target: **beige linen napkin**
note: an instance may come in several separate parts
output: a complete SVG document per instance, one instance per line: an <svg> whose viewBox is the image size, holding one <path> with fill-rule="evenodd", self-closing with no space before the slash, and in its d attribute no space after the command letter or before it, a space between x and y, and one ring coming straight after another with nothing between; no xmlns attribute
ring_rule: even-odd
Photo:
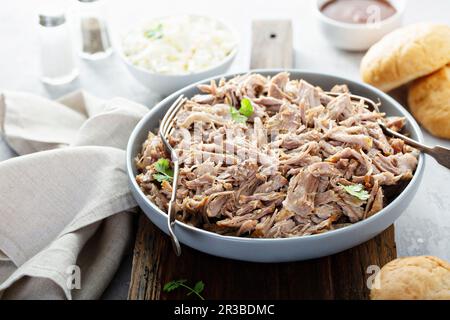
<svg viewBox="0 0 450 320"><path fill-rule="evenodd" d="M129 191L125 165L125 150L129 135L136 124L148 110L144 106L119 98L104 102L84 92L74 93L56 102L28 94L4 91L0 96L0 131L7 142L21 156L0 163L0 299L98 299L116 272L126 247L130 244L132 224L130 213L136 205Z"/></svg>

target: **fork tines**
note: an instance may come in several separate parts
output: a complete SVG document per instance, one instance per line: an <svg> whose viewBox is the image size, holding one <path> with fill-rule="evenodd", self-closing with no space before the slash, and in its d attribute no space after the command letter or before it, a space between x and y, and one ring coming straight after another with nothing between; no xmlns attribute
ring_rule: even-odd
<svg viewBox="0 0 450 320"><path fill-rule="evenodd" d="M164 117L161 122L160 129L160 133L163 138L166 138L169 133L170 128L172 127L173 121L177 113L181 107L187 100L184 96L185 95L180 95L171 106L166 113Z"/></svg>

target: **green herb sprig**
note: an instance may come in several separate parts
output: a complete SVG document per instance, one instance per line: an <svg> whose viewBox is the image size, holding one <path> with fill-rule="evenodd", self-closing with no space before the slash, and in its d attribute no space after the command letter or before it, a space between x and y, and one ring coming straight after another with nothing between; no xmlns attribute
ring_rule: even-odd
<svg viewBox="0 0 450 320"><path fill-rule="evenodd" d="M161 158L154 165L155 169L158 173L153 174L153 178L159 182L161 183L164 181L171 181L173 178L173 171L170 167L170 163L168 159L162 158Z"/></svg>
<svg viewBox="0 0 450 320"><path fill-rule="evenodd" d="M241 106L239 110L239 112L243 115L247 117L249 117L253 114L254 110L253 106L251 102L248 98L245 98L241 100Z"/></svg>
<svg viewBox="0 0 450 320"><path fill-rule="evenodd" d="M234 122L241 123L245 123L247 121L248 117L245 116L239 113L239 112L236 108L232 107L230 107L230 111L231 117Z"/></svg>
<svg viewBox="0 0 450 320"><path fill-rule="evenodd" d="M163 27L162 24L158 24L157 26L144 32L144 36L147 38L152 39L159 39L163 37L163 33L162 31Z"/></svg>
<svg viewBox="0 0 450 320"><path fill-rule="evenodd" d="M230 107L230 111L231 117L235 122L240 123L245 123L252 114L253 114L254 110L253 106L251 102L248 98L244 98L243 100L242 98L240 105L240 109L238 110L232 106Z"/></svg>
<svg viewBox="0 0 450 320"><path fill-rule="evenodd" d="M183 287L189 291L187 294L188 296L192 294L194 294L198 296L201 300L205 300L201 293L204 289L205 284L201 281L198 281L194 286L193 288L186 284L187 280L186 279L182 279L180 280L176 280L166 283L163 289L164 292L170 292L178 288Z"/></svg>
<svg viewBox="0 0 450 320"><path fill-rule="evenodd" d="M369 193L365 190L364 186L360 184L356 184L347 186L340 184L339 185L343 187L346 192L355 197L356 197L361 200L364 201L368 200L370 197Z"/></svg>

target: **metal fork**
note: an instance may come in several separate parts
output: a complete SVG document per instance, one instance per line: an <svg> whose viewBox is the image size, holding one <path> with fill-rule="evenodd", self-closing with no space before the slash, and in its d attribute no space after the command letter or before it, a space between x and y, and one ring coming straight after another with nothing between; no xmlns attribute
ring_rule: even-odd
<svg viewBox="0 0 450 320"><path fill-rule="evenodd" d="M389 135L403 140L409 145L433 157L438 163L447 168L450 169L450 149L440 146L429 147L399 133L395 131L390 129L383 123L380 120L378 123L384 132Z"/></svg>
<svg viewBox="0 0 450 320"><path fill-rule="evenodd" d="M431 156L440 164L445 167L450 169L450 149L440 146L430 147L420 143L406 136L388 128L383 122L379 121L378 122L384 133L390 136L401 139L406 143L411 146ZM350 94L349 95L352 101L359 101L363 100L372 110L378 110L378 104L370 99L356 95ZM325 94L330 95L336 97L343 93L325 92Z"/></svg>
<svg viewBox="0 0 450 320"><path fill-rule="evenodd" d="M179 256L181 255L181 247L179 242L173 230L175 226L176 217L174 208L176 199L179 171L179 160L175 151L171 146L167 140L170 133L173 128L174 119L177 113L181 107L187 100L183 95L180 95L171 106L166 113L164 117L161 122L159 133L159 135L166 149L170 154L174 169L173 178L171 199L170 199L168 207L168 213L167 225L172 244L176 255Z"/></svg>

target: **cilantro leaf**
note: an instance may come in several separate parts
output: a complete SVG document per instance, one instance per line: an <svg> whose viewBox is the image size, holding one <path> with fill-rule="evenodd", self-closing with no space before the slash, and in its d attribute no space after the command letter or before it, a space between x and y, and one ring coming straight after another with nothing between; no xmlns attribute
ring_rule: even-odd
<svg viewBox="0 0 450 320"><path fill-rule="evenodd" d="M153 178L159 182L161 183L164 181L169 181L174 178L173 177L173 171L170 167L170 163L168 159L162 158L161 158L154 164L155 170L159 173L153 174Z"/></svg>
<svg viewBox="0 0 450 320"><path fill-rule="evenodd" d="M242 99L240 104L240 108L238 111L235 107L231 106L230 107L230 111L231 117L235 122L240 123L245 123L252 114L253 114L254 110L253 106L251 102L248 98L243 98L245 99Z"/></svg>
<svg viewBox="0 0 450 320"><path fill-rule="evenodd" d="M168 176L167 175L158 173L159 174L153 174L153 178L159 182L162 183L164 181L168 181L172 178Z"/></svg>
<svg viewBox="0 0 450 320"><path fill-rule="evenodd" d="M232 120L238 123L244 123L246 122L248 118L245 116L240 114L238 110L237 111L234 107L230 107L230 112Z"/></svg>
<svg viewBox="0 0 450 320"><path fill-rule="evenodd" d="M162 28L163 28L162 24L158 24L157 26L144 32L144 36L150 39L159 39L163 37Z"/></svg>
<svg viewBox="0 0 450 320"><path fill-rule="evenodd" d="M251 102L248 98L245 98L241 100L241 106L239 110L239 112L243 115L247 117L249 117L253 114L254 110L254 109Z"/></svg>
<svg viewBox="0 0 450 320"><path fill-rule="evenodd" d="M163 291L168 292L170 292L178 288L184 283L188 280L182 279L181 280L177 280L171 281L165 284L164 288L163 286Z"/></svg>
<svg viewBox="0 0 450 320"><path fill-rule="evenodd" d="M365 190L363 185L359 184L357 184L346 186L345 186L341 184L339 185L342 186L346 192L355 197L356 197L361 200L364 201L368 200L370 197L369 193Z"/></svg>
<svg viewBox="0 0 450 320"><path fill-rule="evenodd" d="M160 158L155 164L155 168L158 172L162 172L163 173L168 169L169 169L170 164L168 159L162 158Z"/></svg>
<svg viewBox="0 0 450 320"><path fill-rule="evenodd" d="M187 294L188 296L192 294L194 294L198 296L201 300L205 300L203 296L200 294L204 289L205 284L201 281L198 281L193 288L186 284L187 280L183 279L179 280L177 280L171 281L165 284L163 288L164 293L165 292L170 292L180 287L182 287L188 290L189 291Z"/></svg>
<svg viewBox="0 0 450 320"><path fill-rule="evenodd" d="M202 281L198 281L195 285L194 287L194 291L198 293L200 293L204 290L204 286L205 286L203 282Z"/></svg>

